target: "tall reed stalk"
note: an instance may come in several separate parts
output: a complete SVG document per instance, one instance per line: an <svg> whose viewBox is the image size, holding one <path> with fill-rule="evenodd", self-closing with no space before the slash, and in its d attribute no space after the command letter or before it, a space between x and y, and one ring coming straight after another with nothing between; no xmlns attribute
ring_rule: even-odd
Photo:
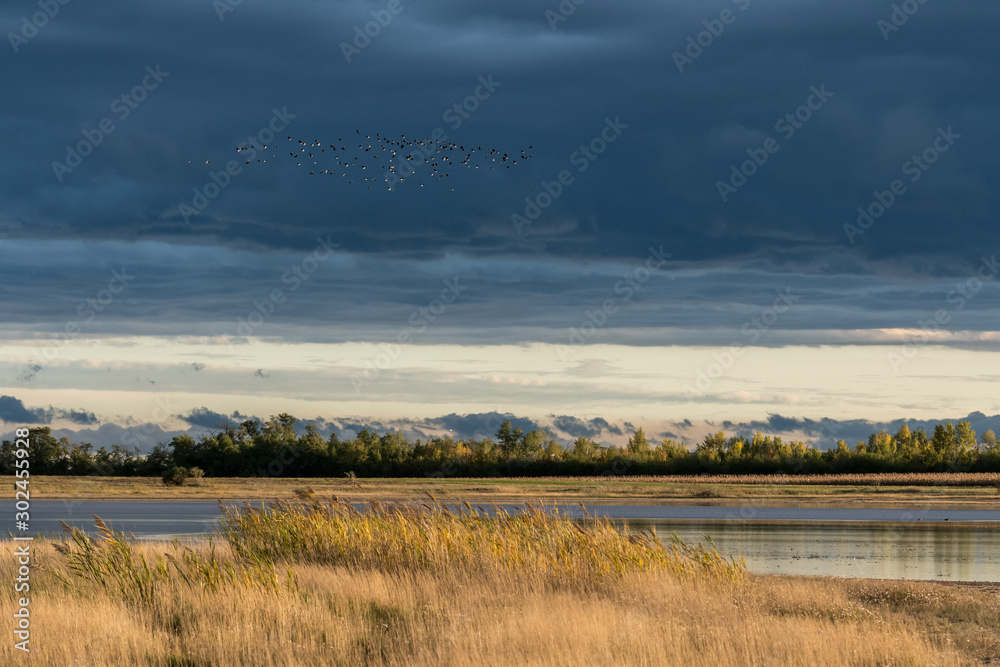
<svg viewBox="0 0 1000 667"><path fill-rule="evenodd" d="M79 529L62 523L65 532L70 533L67 541L54 543L55 548L66 557L66 564L75 579L89 582L118 595L124 600L141 605L149 605L165 591L183 587L215 592L230 587L260 588L277 592L281 586L273 564L250 556L238 564L218 556L214 543L209 543L209 549L196 551L186 547L180 548L175 545L175 554L163 553L150 560L139 546L135 538L113 528L95 514L96 538L91 538ZM294 585L294 577L289 569L288 585ZM62 578L64 585L74 586L71 580Z"/></svg>
<svg viewBox="0 0 1000 667"><path fill-rule="evenodd" d="M359 570L404 571L408 570L494 572L516 568L536 573L542 580L583 585L635 571L666 570L683 576L704 575L718 580L737 581L744 578L747 569L742 559L726 559L711 545L687 545L675 535L668 544L661 543L653 532L633 532L616 527L609 520L590 517L581 523L560 514L554 508L532 505L511 512L493 504L489 510L467 504L441 504L431 497L431 503L369 503L361 509L332 497L325 502L306 492L296 501L279 500L263 506L221 506L224 515L220 532L237 556L255 561L324 564Z"/></svg>

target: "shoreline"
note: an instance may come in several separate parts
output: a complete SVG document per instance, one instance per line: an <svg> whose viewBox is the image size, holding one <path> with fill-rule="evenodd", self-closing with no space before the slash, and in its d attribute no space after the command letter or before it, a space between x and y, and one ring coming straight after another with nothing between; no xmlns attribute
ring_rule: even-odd
<svg viewBox="0 0 1000 667"><path fill-rule="evenodd" d="M888 509L936 508L945 509L1000 509L1000 492L993 486L894 486L770 483L707 483L696 478L664 478L665 481L594 478L360 478L352 481L341 478L205 478L195 485L165 486L159 478L43 476L32 476L32 489L35 500L168 501L191 500L201 501L292 498L297 490L309 488L319 495L334 495L349 502L426 500L428 492L440 501L497 502L541 502L547 504L638 504L651 505L758 506L877 507Z"/></svg>

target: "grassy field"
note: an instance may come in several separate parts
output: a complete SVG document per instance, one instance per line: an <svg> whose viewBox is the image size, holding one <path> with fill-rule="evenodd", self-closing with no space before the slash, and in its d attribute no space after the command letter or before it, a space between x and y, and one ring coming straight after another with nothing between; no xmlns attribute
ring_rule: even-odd
<svg viewBox="0 0 1000 667"><path fill-rule="evenodd" d="M106 528L95 540L74 532L65 543L41 541L33 546L31 589L32 650L30 657L15 650L10 639L0 646L1 664L74 665L693 665L979 665L1000 663L1000 588L992 586L753 576L738 562L726 561L711 549L680 544L664 546L650 536L625 535L600 520L586 526L536 512L483 518L469 510L446 514L434 506L379 504L363 515L345 503L306 501L277 503L271 511L230 510L218 544L134 543ZM15 596L9 584L0 598L0 615L11 623ZM10 582L16 577L13 558L0 562L0 579Z"/></svg>
<svg viewBox="0 0 1000 667"><path fill-rule="evenodd" d="M475 479L437 478L400 479L258 478L207 478L194 485L164 486L159 478L43 476L31 477L33 496L38 499L254 499L293 498L297 489L308 487L320 493L355 501L420 498L427 491L446 498L461 498L476 502L542 500L548 503L590 501L661 503L692 502L719 503L752 501L779 504L785 502L828 504L896 504L994 506L1000 499L1000 474L948 473L899 475L847 475L839 477L807 477L751 476L736 478L726 476L611 478L497 478Z"/></svg>

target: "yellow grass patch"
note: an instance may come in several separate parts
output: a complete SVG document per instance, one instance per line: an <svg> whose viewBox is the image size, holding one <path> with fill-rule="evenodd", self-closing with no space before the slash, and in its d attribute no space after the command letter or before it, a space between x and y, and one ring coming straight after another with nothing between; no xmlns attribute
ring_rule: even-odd
<svg viewBox="0 0 1000 667"><path fill-rule="evenodd" d="M654 544L653 537L623 534L596 520L582 526L537 507L520 514L483 516L472 507L444 512L442 506L379 505L360 513L338 502L307 498L254 511L230 509L224 543L137 543L105 526L94 539L74 533L61 543L38 539L32 546L31 613L33 654L16 651L10 638L0 646L0 664L66 665L457 665L748 665L981 665L1000 656L1000 605L995 590L942 584L751 576L703 546ZM0 616L10 620L17 595L9 584L0 595ZM0 580L14 581L16 564L9 557L0 561Z"/></svg>

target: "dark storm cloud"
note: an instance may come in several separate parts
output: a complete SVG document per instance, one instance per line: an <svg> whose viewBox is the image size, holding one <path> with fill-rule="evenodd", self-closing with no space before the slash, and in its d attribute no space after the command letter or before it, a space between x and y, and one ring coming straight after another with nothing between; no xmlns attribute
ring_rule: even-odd
<svg viewBox="0 0 1000 667"><path fill-rule="evenodd" d="M389 431L398 430L409 438L426 438L430 436L449 436L455 439L493 439L502 422L506 420L511 421L513 428L520 428L525 433L535 430L547 430L547 424L536 420L507 413L491 412L462 414L453 413L437 417L418 419L400 419L384 420L351 418L319 419L307 423L315 423L320 431L328 436L331 431L337 432L340 437L354 437L360 430L368 430L382 435ZM608 423L599 417L591 423ZM573 436L583 434L574 430ZM609 424L609 430L617 428ZM562 428L554 423L555 428Z"/></svg>
<svg viewBox="0 0 1000 667"><path fill-rule="evenodd" d="M186 0L170 4L110 2L67 6L25 44L5 52L0 83L9 94L0 115L0 249L5 319L53 331L75 323L87 334L187 332L193 321L199 334L229 335L274 288L290 289L281 277L325 237L338 244L344 261L327 263L272 313L259 335L280 324L299 324L303 338L317 335L311 325L335 323L342 340L388 340L434 297L442 279L461 275L470 288L424 340L529 341L562 342L644 258L651 244L673 254L670 266L692 271L652 280L601 329L602 340L641 344L732 343L743 325L769 305L775 291L793 287L801 300L758 344L829 343L800 333L814 329L910 328L946 304L950 291L997 251L998 99L1000 9L992 2L928 3L886 41L876 23L890 15L892 3L651 2L585 3L564 21L549 24L559 2L411 3L347 63L341 50L381 3L247 2L219 18L211 2ZM391 192L345 183L343 177L313 177L286 159L245 166L201 214L184 218L180 209L238 154L233 148L268 125L277 109L289 122L281 136L325 141L375 133L424 139L441 127L453 141L517 151L531 145L534 158L516 168L478 174L459 170L445 183L404 183ZM995 282L964 304L950 328L989 332L1000 297ZM770 137L781 147L724 203L716 186ZM843 229L896 180L905 180L906 191L852 243ZM575 180L519 234L511 222L563 169ZM725 8L737 18L679 73L675 56ZM902 169L948 127L961 137L914 183ZM610 117L629 126L581 171L571 155L600 135ZM458 125L445 116L491 74L501 85ZM832 93L791 136L775 124L807 103L816 88ZM101 140L69 173L52 169L86 134ZM33 3L0 7L0 33L18 32ZM100 296L123 266L137 277L108 304ZM659 327L700 332L666 340ZM590 264L615 261L615 270Z"/></svg>
<svg viewBox="0 0 1000 667"><path fill-rule="evenodd" d="M503 414L496 412L476 413L461 415L453 413L441 417L422 420L420 423L429 428L449 431L454 438L471 438L476 439L493 438L503 421L510 420L513 428L521 428L524 433L545 428L534 420L509 414Z"/></svg>
<svg viewBox="0 0 1000 667"><path fill-rule="evenodd" d="M871 335L830 333L840 330L917 329L942 308L949 314L947 328L977 332L995 331L995 313L1000 304L1000 280L991 275L981 282L974 270L951 278L836 274L790 274L747 267L706 269L679 258L650 273L646 269L647 246L639 246L631 260L578 263L564 258L471 258L455 255L424 261L339 252L313 262L318 250L261 254L201 246L179 246L155 242L103 244L89 247L86 255L74 253L71 242L7 241L12 254L0 270L7 273L9 289L0 292L9 324L63 339L100 334L147 333L237 337L234 346L249 336L280 335L292 340L331 342L350 340L391 341L408 331L416 343L540 341L570 345L572 330L592 326L596 318L604 323L588 342L615 342L640 345L740 344L839 344L848 342L879 343ZM24 382L46 369L43 363L21 370ZM988 340L968 339L952 345L996 345ZM612 315L599 315L608 298L614 300ZM440 312L435 304L443 293L451 302ZM432 305L438 315L427 316Z"/></svg>
<svg viewBox="0 0 1000 667"><path fill-rule="evenodd" d="M0 396L0 420L9 424L19 423L28 424L49 424L55 419L62 419L70 421L76 424L85 425L97 424L98 420L95 414L86 411L70 409L69 410L51 407L45 408L27 408L20 399L8 395Z"/></svg>
<svg viewBox="0 0 1000 667"><path fill-rule="evenodd" d="M951 125L963 139L851 248L861 256L943 255L964 258L969 248L988 239L997 204L990 194L997 171L997 92L986 84L998 75L997 7L988 1L926 4L900 31L884 41L875 23L890 14L891 3L745 3L628 2L582 6L554 31L544 13L559 4L519 2L474 7L466 3L410 4L347 64L339 47L382 6L377 3L243 3L220 21L210 3L192 1L167 4L110 2L64 10L15 54L9 51L0 84L19 93L5 104L4 184L0 190L7 216L26 225L16 234L52 238L158 238L178 243L198 239L263 247L308 247L318 232L334 232L351 251L433 255L449 249L475 254L540 251L565 255L625 255L648 238L668 233L682 255L699 260L751 255L782 264L793 254L847 245L842 226L897 176L904 161L933 141L937 128ZM203 214L185 223L176 211L245 137L265 126L276 107L294 114L287 133L312 140L363 132L421 137L442 126L457 140L519 149L533 144L536 160L490 179L455 175L455 194L443 187L377 192L313 178L286 162L245 170ZM605 117L619 115L630 128L519 238L508 217L569 163L569 154L601 132ZM778 137L782 148L726 204L714 184L768 136ZM116 129L60 184L51 164L108 116ZM726 7L736 12L736 21L679 74L673 56ZM787 141L773 128L776 121L804 104L812 86L826 85L834 96ZM493 73L503 84L454 131L442 114L474 91L478 76ZM112 102L143 82L148 65L168 73L124 119ZM6 30L17 30L28 5L8 5L0 11Z"/></svg>
<svg viewBox="0 0 1000 667"><path fill-rule="evenodd" d="M613 435L622 435L623 431L620 426L611 423L601 417L585 420L577 417L564 415L553 417L552 426L572 436L583 436L594 438L606 432Z"/></svg>
<svg viewBox="0 0 1000 667"><path fill-rule="evenodd" d="M76 424L85 425L90 425L99 423L97 416L93 413L81 410L61 410L57 409L53 411L53 418L59 418L68 420Z"/></svg>
<svg viewBox="0 0 1000 667"><path fill-rule="evenodd" d="M248 419L248 417L239 413L238 411L228 415L212 411L205 407L201 407L192 410L186 415L178 415L178 418L186 422L191 425L211 429L216 429L227 424L238 424Z"/></svg>
<svg viewBox="0 0 1000 667"><path fill-rule="evenodd" d="M9 423L15 423L19 422L28 423L47 423L48 419L38 411L26 409L21 400L14 397L5 395L0 397L0 420Z"/></svg>

